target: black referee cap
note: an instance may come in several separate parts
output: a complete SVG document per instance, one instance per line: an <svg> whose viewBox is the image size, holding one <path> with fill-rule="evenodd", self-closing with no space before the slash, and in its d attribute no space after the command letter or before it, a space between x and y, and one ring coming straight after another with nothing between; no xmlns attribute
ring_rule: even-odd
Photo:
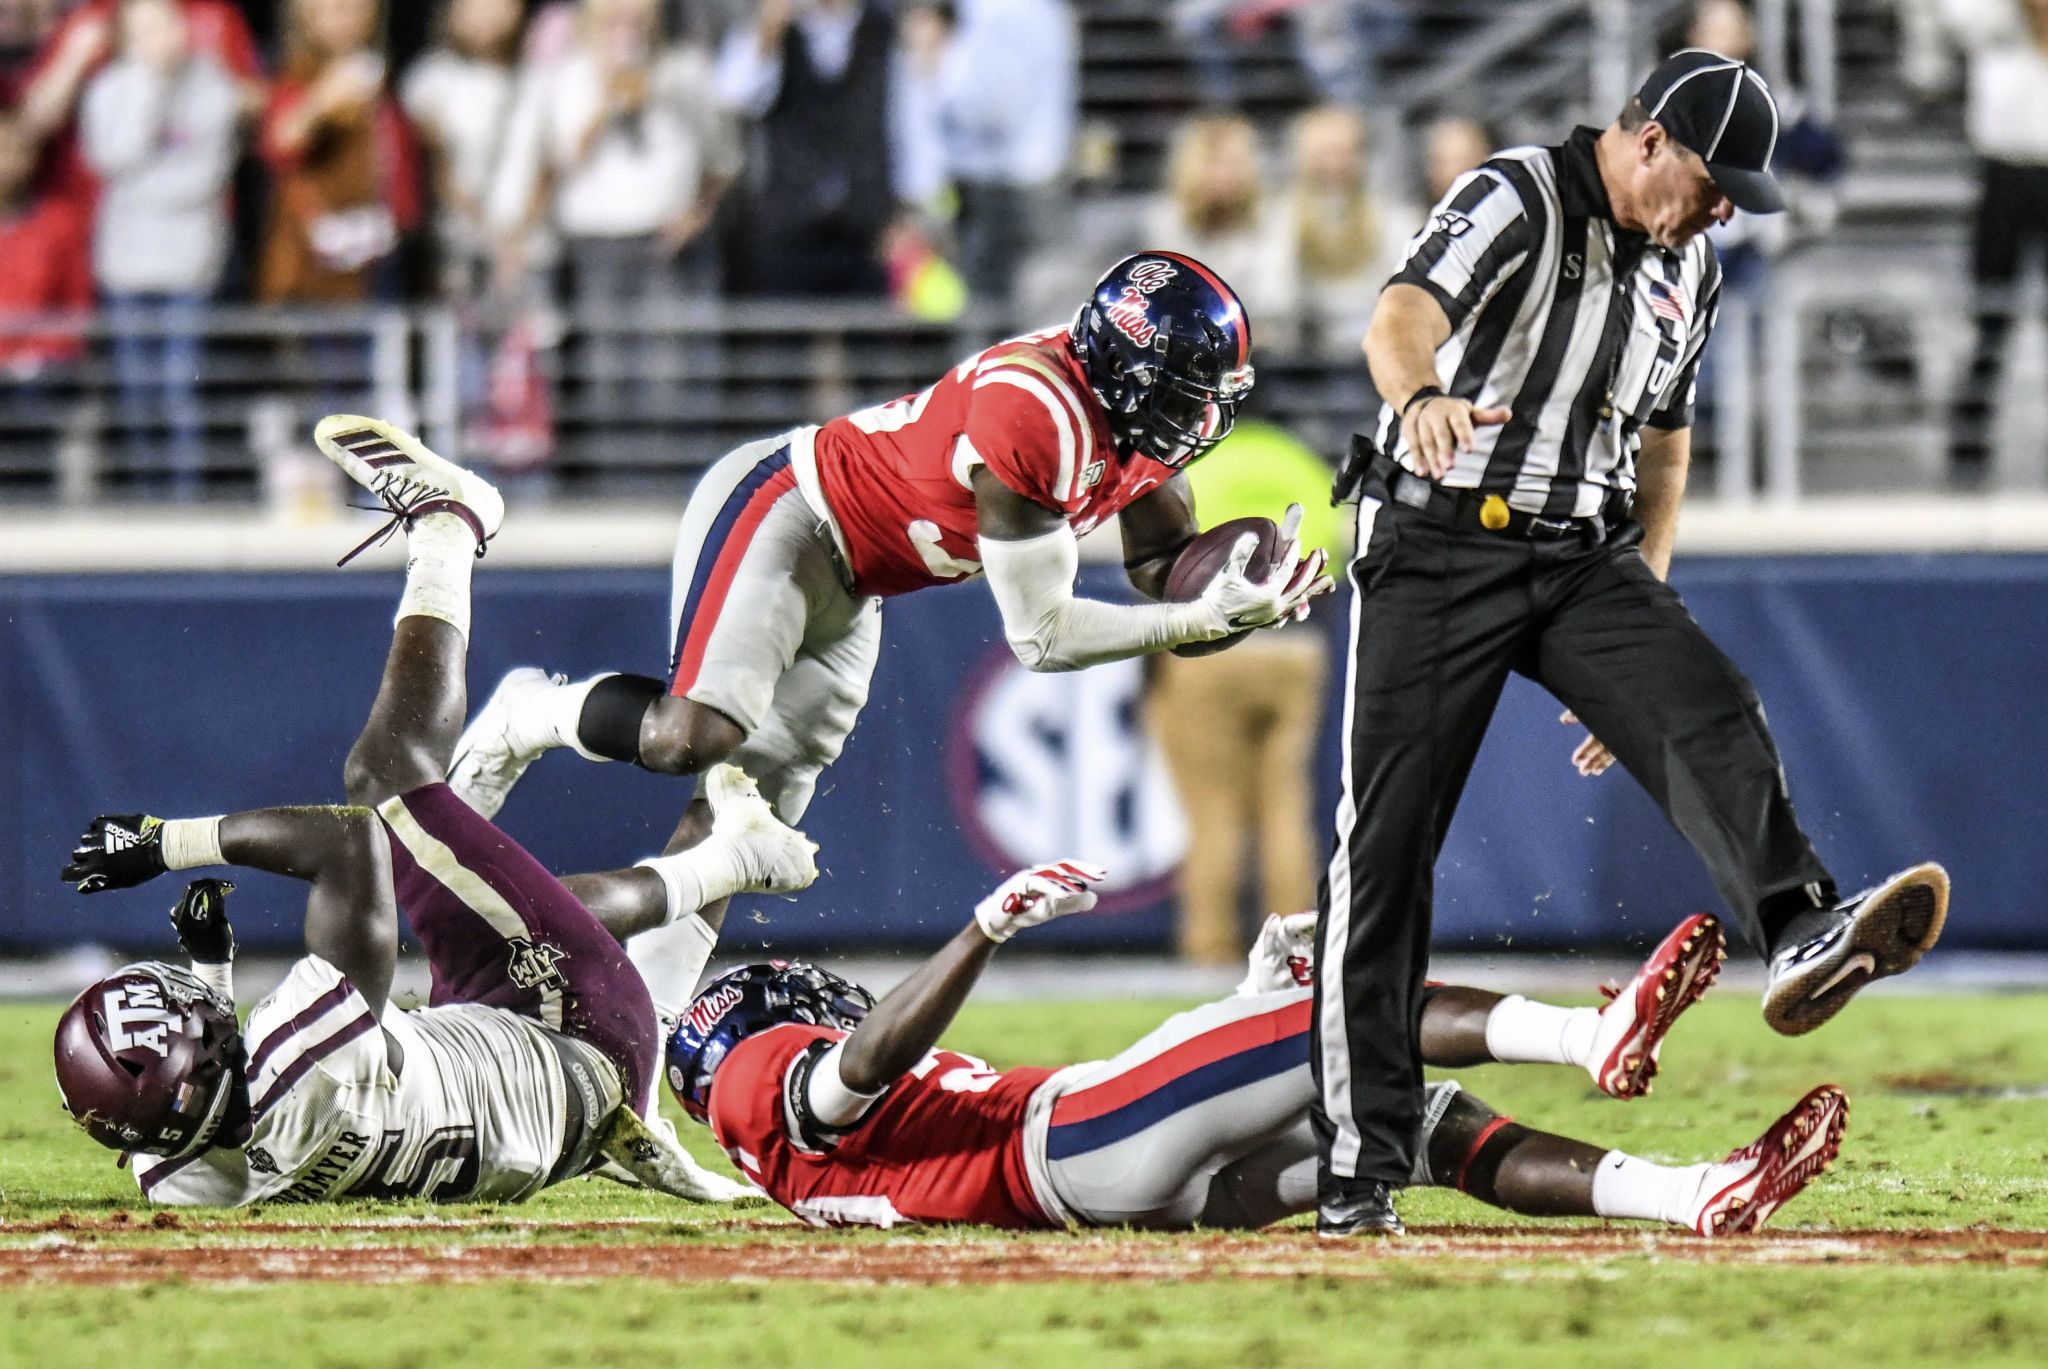
<svg viewBox="0 0 2048 1369"><path fill-rule="evenodd" d="M1666 58L1651 74L1636 95L1645 109L1677 142L1701 156L1721 191L1738 210L1769 215L1787 208L1782 192L1769 170L1779 131L1779 114L1774 98L1762 77L1741 61L1704 49L1686 49Z"/></svg>

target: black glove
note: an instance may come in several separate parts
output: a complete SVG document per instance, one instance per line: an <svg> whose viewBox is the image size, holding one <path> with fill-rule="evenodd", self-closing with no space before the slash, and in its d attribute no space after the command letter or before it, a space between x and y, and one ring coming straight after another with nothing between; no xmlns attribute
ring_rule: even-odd
<svg viewBox="0 0 2048 1369"><path fill-rule="evenodd" d="M163 873L167 869L162 850L162 819L138 813L134 815L103 815L93 819L60 875L65 882L77 884L80 893L135 887Z"/></svg>
<svg viewBox="0 0 2048 1369"><path fill-rule="evenodd" d="M226 896L235 886L229 881L208 877L192 881L170 912L171 922L180 944L193 961L208 964L232 963L236 940L226 913Z"/></svg>

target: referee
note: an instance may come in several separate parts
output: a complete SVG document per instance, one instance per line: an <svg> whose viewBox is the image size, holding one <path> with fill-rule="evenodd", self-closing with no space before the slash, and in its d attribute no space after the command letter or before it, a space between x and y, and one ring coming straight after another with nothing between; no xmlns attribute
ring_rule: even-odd
<svg viewBox="0 0 2048 1369"><path fill-rule="evenodd" d="M1573 759L1584 774L1620 760L1706 862L1735 925L1770 964L1763 1015L1778 1032L1797 1035L1825 1023L1864 982L1908 970L1937 938L1946 911L1948 878L1938 865L1921 865L1844 900L1798 824L1755 691L1664 583L1688 466L1694 377L1715 316L1721 275L1704 230L1735 212L1778 213L1784 202L1769 172L1779 115L1765 81L1738 61L1695 49L1664 60L1610 128L1579 128L1563 146L1507 150L1452 185L1379 301L1363 347L1384 405L1372 433L1360 437L1339 488L1361 493L1344 741L1345 783L1321 905L1316 1014L1321 1233L1400 1232L1389 1190L1412 1181L1424 1093L1418 1045L1435 857L1509 671L1535 678L1592 731Z"/></svg>

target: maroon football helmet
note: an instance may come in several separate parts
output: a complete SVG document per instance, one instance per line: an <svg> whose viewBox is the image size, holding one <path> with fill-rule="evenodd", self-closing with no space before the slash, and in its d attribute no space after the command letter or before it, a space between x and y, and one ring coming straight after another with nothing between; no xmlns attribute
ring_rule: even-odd
<svg viewBox="0 0 2048 1369"><path fill-rule="evenodd" d="M126 966L82 992L61 1017L55 1036L55 1074L66 1111L98 1142L113 1149L172 1157L194 1153L216 1139L227 1122L231 1133L246 1126L246 1101L241 1076L244 1051L233 1004L182 967L155 961Z"/></svg>

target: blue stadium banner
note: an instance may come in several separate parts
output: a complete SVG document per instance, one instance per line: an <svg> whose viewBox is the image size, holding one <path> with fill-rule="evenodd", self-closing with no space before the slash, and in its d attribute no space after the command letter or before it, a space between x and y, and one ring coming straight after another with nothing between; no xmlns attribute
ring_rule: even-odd
<svg viewBox="0 0 2048 1369"><path fill-rule="evenodd" d="M81 825L96 812L211 813L255 805L339 800L341 759L369 707L399 586L389 574L0 577L0 944L22 951L92 940L131 947L164 946L173 883L83 900L55 875ZM1846 888L1929 856L1948 863L1957 884L1945 946L2048 948L2048 847L2039 839L2038 757L2048 753L2048 716L2037 705L2040 642L2048 640L2048 556L1720 558L1682 562L1675 578L1701 622L1753 677L1767 705L1803 819ZM1141 726L1142 666L1128 663L1071 675L1029 675L1010 659L987 591L973 584L891 601L872 701L841 762L825 775L807 820L827 876L801 898L745 901L727 921L727 946L794 950L930 943L955 929L987 886L1012 867L1053 856L1080 856L1115 872L1101 914L1060 922L1032 938L1039 945L1157 950L1168 943L1175 872L1186 838L1168 779ZM1438 866L1437 944L1452 950L1646 944L1683 913L1715 904L1699 864L1625 775L1581 780L1567 763L1576 738L1542 690L1516 680L1505 698ZM479 575L471 685L479 699L508 666L534 663L578 675L609 668L660 674L666 664L666 571L484 571ZM685 783L559 753L537 764L500 819L556 870L614 868L660 848L689 796ZM287 880L240 876L238 927L251 948L295 945L303 898ZM1319 824L1335 805L1337 673L1315 784ZM1089 568L1087 593L1126 594L1114 569ZM1341 632L1341 593L1320 631Z"/></svg>

